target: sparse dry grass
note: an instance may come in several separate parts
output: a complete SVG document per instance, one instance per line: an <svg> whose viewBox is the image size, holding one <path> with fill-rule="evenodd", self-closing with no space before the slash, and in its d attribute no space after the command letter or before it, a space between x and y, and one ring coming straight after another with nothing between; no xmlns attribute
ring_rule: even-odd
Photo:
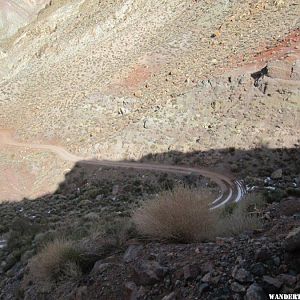
<svg viewBox="0 0 300 300"><path fill-rule="evenodd" d="M163 192L155 199L147 201L143 206L134 213L133 220L137 227L138 231L144 235L160 239L173 240L183 242L202 241L211 238L214 230L212 226L216 221L216 214L209 212L209 205L212 201L212 197L198 190L196 191L190 188L178 187L173 190Z"/></svg>
<svg viewBox="0 0 300 300"><path fill-rule="evenodd" d="M26 282L33 281L40 291L48 291L54 286L53 284L60 282L67 282L74 283L84 274L89 272L92 268L97 260L101 259L107 256L111 253L123 247L126 241L130 237L132 226L128 219L114 220L114 223L104 223L106 224L96 223L93 228L85 237L75 240L59 238L52 241L45 245L35 257L33 257L29 263L29 273L23 282L26 286Z"/></svg>
<svg viewBox="0 0 300 300"><path fill-rule="evenodd" d="M249 194L238 204L234 203L232 210L228 214L228 209L224 208L221 213L221 217L218 220L216 227L216 231L218 235L223 236L230 236L239 234L244 232L253 230L261 228L263 224L261 219L259 216L260 209L264 206L264 202L263 198L259 195L253 194Z"/></svg>
<svg viewBox="0 0 300 300"><path fill-rule="evenodd" d="M145 202L133 215L133 221L136 225L139 232L144 235L153 238L163 240L171 240L179 242L197 242L205 240L212 240L217 236L230 236L239 234L245 231L257 229L261 227L261 222L259 218L256 214L250 214L248 208L255 203L252 199L242 202L242 204L235 204L229 207L210 211L209 206L213 198L206 192L188 188L178 187L171 191L163 192L156 199Z"/></svg>
<svg viewBox="0 0 300 300"><path fill-rule="evenodd" d="M29 263L29 274L25 281L33 281L40 290L51 290L56 283L63 282L68 282L73 285L84 274L89 273L96 261L124 248L126 241L136 235L135 230L148 238L180 242L198 242L206 240L213 240L218 236L230 236L239 234L245 231L251 230L261 227L261 222L257 214L257 208L262 206L261 200L256 197L249 197L240 204L233 203L223 209L210 210L210 206L213 196L209 191L180 187L160 193L155 199L149 200L140 208L136 210L131 220L126 218L117 219L112 222L94 224L92 230L75 242L67 239L56 239L44 246L41 250ZM132 222L135 224L136 228L132 226Z"/></svg>
<svg viewBox="0 0 300 300"><path fill-rule="evenodd" d="M256 215L247 214L244 212L239 213L239 212L238 208L233 214L219 219L216 225L216 232L218 236L230 236L237 235L246 231L249 231L257 229L261 227L261 222L257 217Z"/></svg>
<svg viewBox="0 0 300 300"><path fill-rule="evenodd" d="M29 263L30 273L31 277L40 283L44 283L52 281L56 281L63 277L79 277L81 274L80 267L76 264L79 262L81 253L79 249L73 244L73 242L62 239L58 239L49 243L42 249L40 253L35 256Z"/></svg>

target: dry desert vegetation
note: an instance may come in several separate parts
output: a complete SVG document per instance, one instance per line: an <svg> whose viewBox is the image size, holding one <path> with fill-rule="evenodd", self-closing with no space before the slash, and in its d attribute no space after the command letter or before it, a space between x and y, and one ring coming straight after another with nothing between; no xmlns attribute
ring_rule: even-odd
<svg viewBox="0 0 300 300"><path fill-rule="evenodd" d="M35 300L67 299L72 300L210 299L265 300L268 294L300 294L300 1L250 0L114 0L0 0L0 300L18 299Z"/></svg>

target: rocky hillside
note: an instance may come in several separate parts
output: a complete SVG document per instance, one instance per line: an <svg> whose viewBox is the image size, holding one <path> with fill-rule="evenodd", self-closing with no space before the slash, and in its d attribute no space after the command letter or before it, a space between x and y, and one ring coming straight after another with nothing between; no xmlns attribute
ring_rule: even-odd
<svg viewBox="0 0 300 300"><path fill-rule="evenodd" d="M0 299L132 299L237 299L254 300L267 299L267 293L300 293L299 235L300 189L300 2L293 0L163 0L90 0L12 1L0 0ZM204 192L207 197L218 197L223 185L194 174L158 172L152 170L120 168L115 161L205 168L226 177L232 183L240 182L249 195L239 204L233 202L215 213L224 224L224 232L217 230L205 239L192 240L144 235L131 217L150 199L159 199L163 193L179 186ZM116 163L114 168L92 163L103 159Z"/></svg>
<svg viewBox="0 0 300 300"><path fill-rule="evenodd" d="M275 89L271 98L255 85L251 74L260 71L268 60L287 57L291 68L297 57L299 41L299 2L294 0L280 1L267 0L249 1L143 1L60 1L56 0L39 14L38 18L10 38L0 42L0 73L2 79L0 85L0 123L2 128L16 131L16 139L25 141L58 144L81 156L105 159L137 159L146 154L164 152L169 150L182 151L204 150L231 147L249 149L262 143L275 147L281 146L292 147L297 141L299 134L299 110L294 95L285 95ZM43 154L24 153L9 149L1 151L2 168L13 180L24 186L23 191L15 191L15 197L38 195L38 191L53 191L65 170L72 167ZM18 162L18 173L11 166L10 160L12 150ZM40 163L41 158L48 167L43 169ZM289 75L275 74L282 80ZM19 173L26 174L26 179L20 178ZM281 99L288 99L283 108Z"/></svg>

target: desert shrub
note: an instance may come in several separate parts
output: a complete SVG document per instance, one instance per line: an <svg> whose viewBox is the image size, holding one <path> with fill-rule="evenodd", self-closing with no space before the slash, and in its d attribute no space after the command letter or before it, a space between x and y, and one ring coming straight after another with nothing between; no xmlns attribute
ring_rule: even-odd
<svg viewBox="0 0 300 300"><path fill-rule="evenodd" d="M101 224L101 222L94 224L86 238L82 240L83 247L90 252L96 253L99 255L104 256L115 250L119 250L123 248L127 240L136 236L135 228L132 223L130 219L126 218L119 218L121 219L107 220Z"/></svg>
<svg viewBox="0 0 300 300"><path fill-rule="evenodd" d="M216 224L216 234L219 236L232 236L240 234L246 231L250 231L258 229L262 227L262 221L260 217L260 210L264 207L265 203L265 199L259 194L247 194L241 202L237 203L235 202L231 203L220 209L219 216L218 220Z"/></svg>
<svg viewBox="0 0 300 300"><path fill-rule="evenodd" d="M245 211L237 209L230 215L225 216L227 217L220 218L216 224L216 234L219 236L231 236L240 234L246 231L249 231L261 228L262 224L260 219L257 215L253 214L246 213Z"/></svg>
<svg viewBox="0 0 300 300"><path fill-rule="evenodd" d="M29 261L29 279L36 283L41 290L49 289L55 283L68 281L73 282L83 274L89 273L94 266L95 262L106 257L112 253L121 249L124 245L128 238L132 237L133 231L132 223L125 219L120 218L119 220L111 220L111 222L95 223L93 227L85 230L79 234L72 234L72 231L66 230L62 236L64 237L56 238L50 241L39 250L38 254ZM72 230L76 232L77 225Z"/></svg>
<svg viewBox="0 0 300 300"><path fill-rule="evenodd" d="M300 188L296 188L288 187L286 190L287 194L291 196L300 197Z"/></svg>
<svg viewBox="0 0 300 300"><path fill-rule="evenodd" d="M234 202L231 203L226 205L221 209L220 217L223 218L225 218L233 214L233 213L237 207L238 205L238 203Z"/></svg>
<svg viewBox="0 0 300 300"><path fill-rule="evenodd" d="M264 206L266 205L266 201L263 195L261 194L256 193L252 193L244 196L244 198L239 202L232 202L226 205L220 209L220 213L221 217L226 217L232 215L236 213L237 210L239 214L255 213L259 213Z"/></svg>
<svg viewBox="0 0 300 300"><path fill-rule="evenodd" d="M44 228L41 225L35 224L26 218L22 217L16 217L13 221L10 226L10 232L8 242L8 248L12 250L12 249L19 248L23 247L24 245L31 244L31 241L36 234Z"/></svg>
<svg viewBox="0 0 300 300"><path fill-rule="evenodd" d="M265 198L268 203L279 202L287 195L286 191L278 188L279 189L271 190L265 190L263 194Z"/></svg>
<svg viewBox="0 0 300 300"><path fill-rule="evenodd" d="M120 248L125 244L127 240L135 236L136 234L135 229L132 223L129 219L126 218L122 219L114 220L113 222L109 222L105 224L103 228L104 232L103 236L112 240L116 248Z"/></svg>
<svg viewBox="0 0 300 300"><path fill-rule="evenodd" d="M161 239L178 241L183 242L202 241L211 238L214 229L211 225L216 221L216 214L209 211L209 205L212 200L212 196L195 189L181 187L177 187L172 190L163 192L155 199L147 201L133 214L133 220L139 232L147 236Z"/></svg>
<svg viewBox="0 0 300 300"><path fill-rule="evenodd" d="M213 240L217 236L230 236L239 234L243 232L260 228L262 225L259 215L252 208L258 206L261 200L246 199L240 203L233 203L223 208L210 210L210 204L213 198L210 192L195 189L180 187L173 189L175 190L163 192L155 199L147 201L137 210L133 213L133 221L137 228L138 232L145 236L156 239L163 240L169 240L179 242L196 242L206 240Z"/></svg>
<svg viewBox="0 0 300 300"><path fill-rule="evenodd" d="M36 281L42 283L46 283L49 281L58 281L65 277L79 276L81 274L79 265L81 258L81 253L80 249L73 244L73 242L67 240L61 239L57 239L44 246L44 248L34 257L33 257L29 263L29 268L31 277Z"/></svg>

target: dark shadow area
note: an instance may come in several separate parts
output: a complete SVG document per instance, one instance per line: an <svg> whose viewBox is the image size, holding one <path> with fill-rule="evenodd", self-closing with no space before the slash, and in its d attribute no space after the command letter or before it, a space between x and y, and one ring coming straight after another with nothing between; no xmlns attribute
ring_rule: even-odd
<svg viewBox="0 0 300 300"><path fill-rule="evenodd" d="M215 185L205 178L200 178L191 174L187 176L132 169L104 167L97 165L87 164L83 161L77 163L70 172L66 174L65 179L59 186L55 193L46 195L33 200L25 199L19 202L0 204L0 259L2 263L0 267L0 288L9 281L10 274L20 274L19 279L24 275L24 263L46 242L58 236L66 235L76 240L82 238L98 223L104 224L113 223L120 219L130 217L132 210L139 206L142 201L163 190L170 189L176 185L181 184L197 187L210 187L214 189ZM190 166L209 169L243 180L250 190L262 191L269 201L278 201L290 195L300 197L300 147L291 148L271 149L264 147L248 150L240 150L233 147L226 149L218 149L201 152L199 151L184 153L174 151L156 154L149 154L141 158L138 162ZM14 285L15 280L9 284Z"/></svg>

